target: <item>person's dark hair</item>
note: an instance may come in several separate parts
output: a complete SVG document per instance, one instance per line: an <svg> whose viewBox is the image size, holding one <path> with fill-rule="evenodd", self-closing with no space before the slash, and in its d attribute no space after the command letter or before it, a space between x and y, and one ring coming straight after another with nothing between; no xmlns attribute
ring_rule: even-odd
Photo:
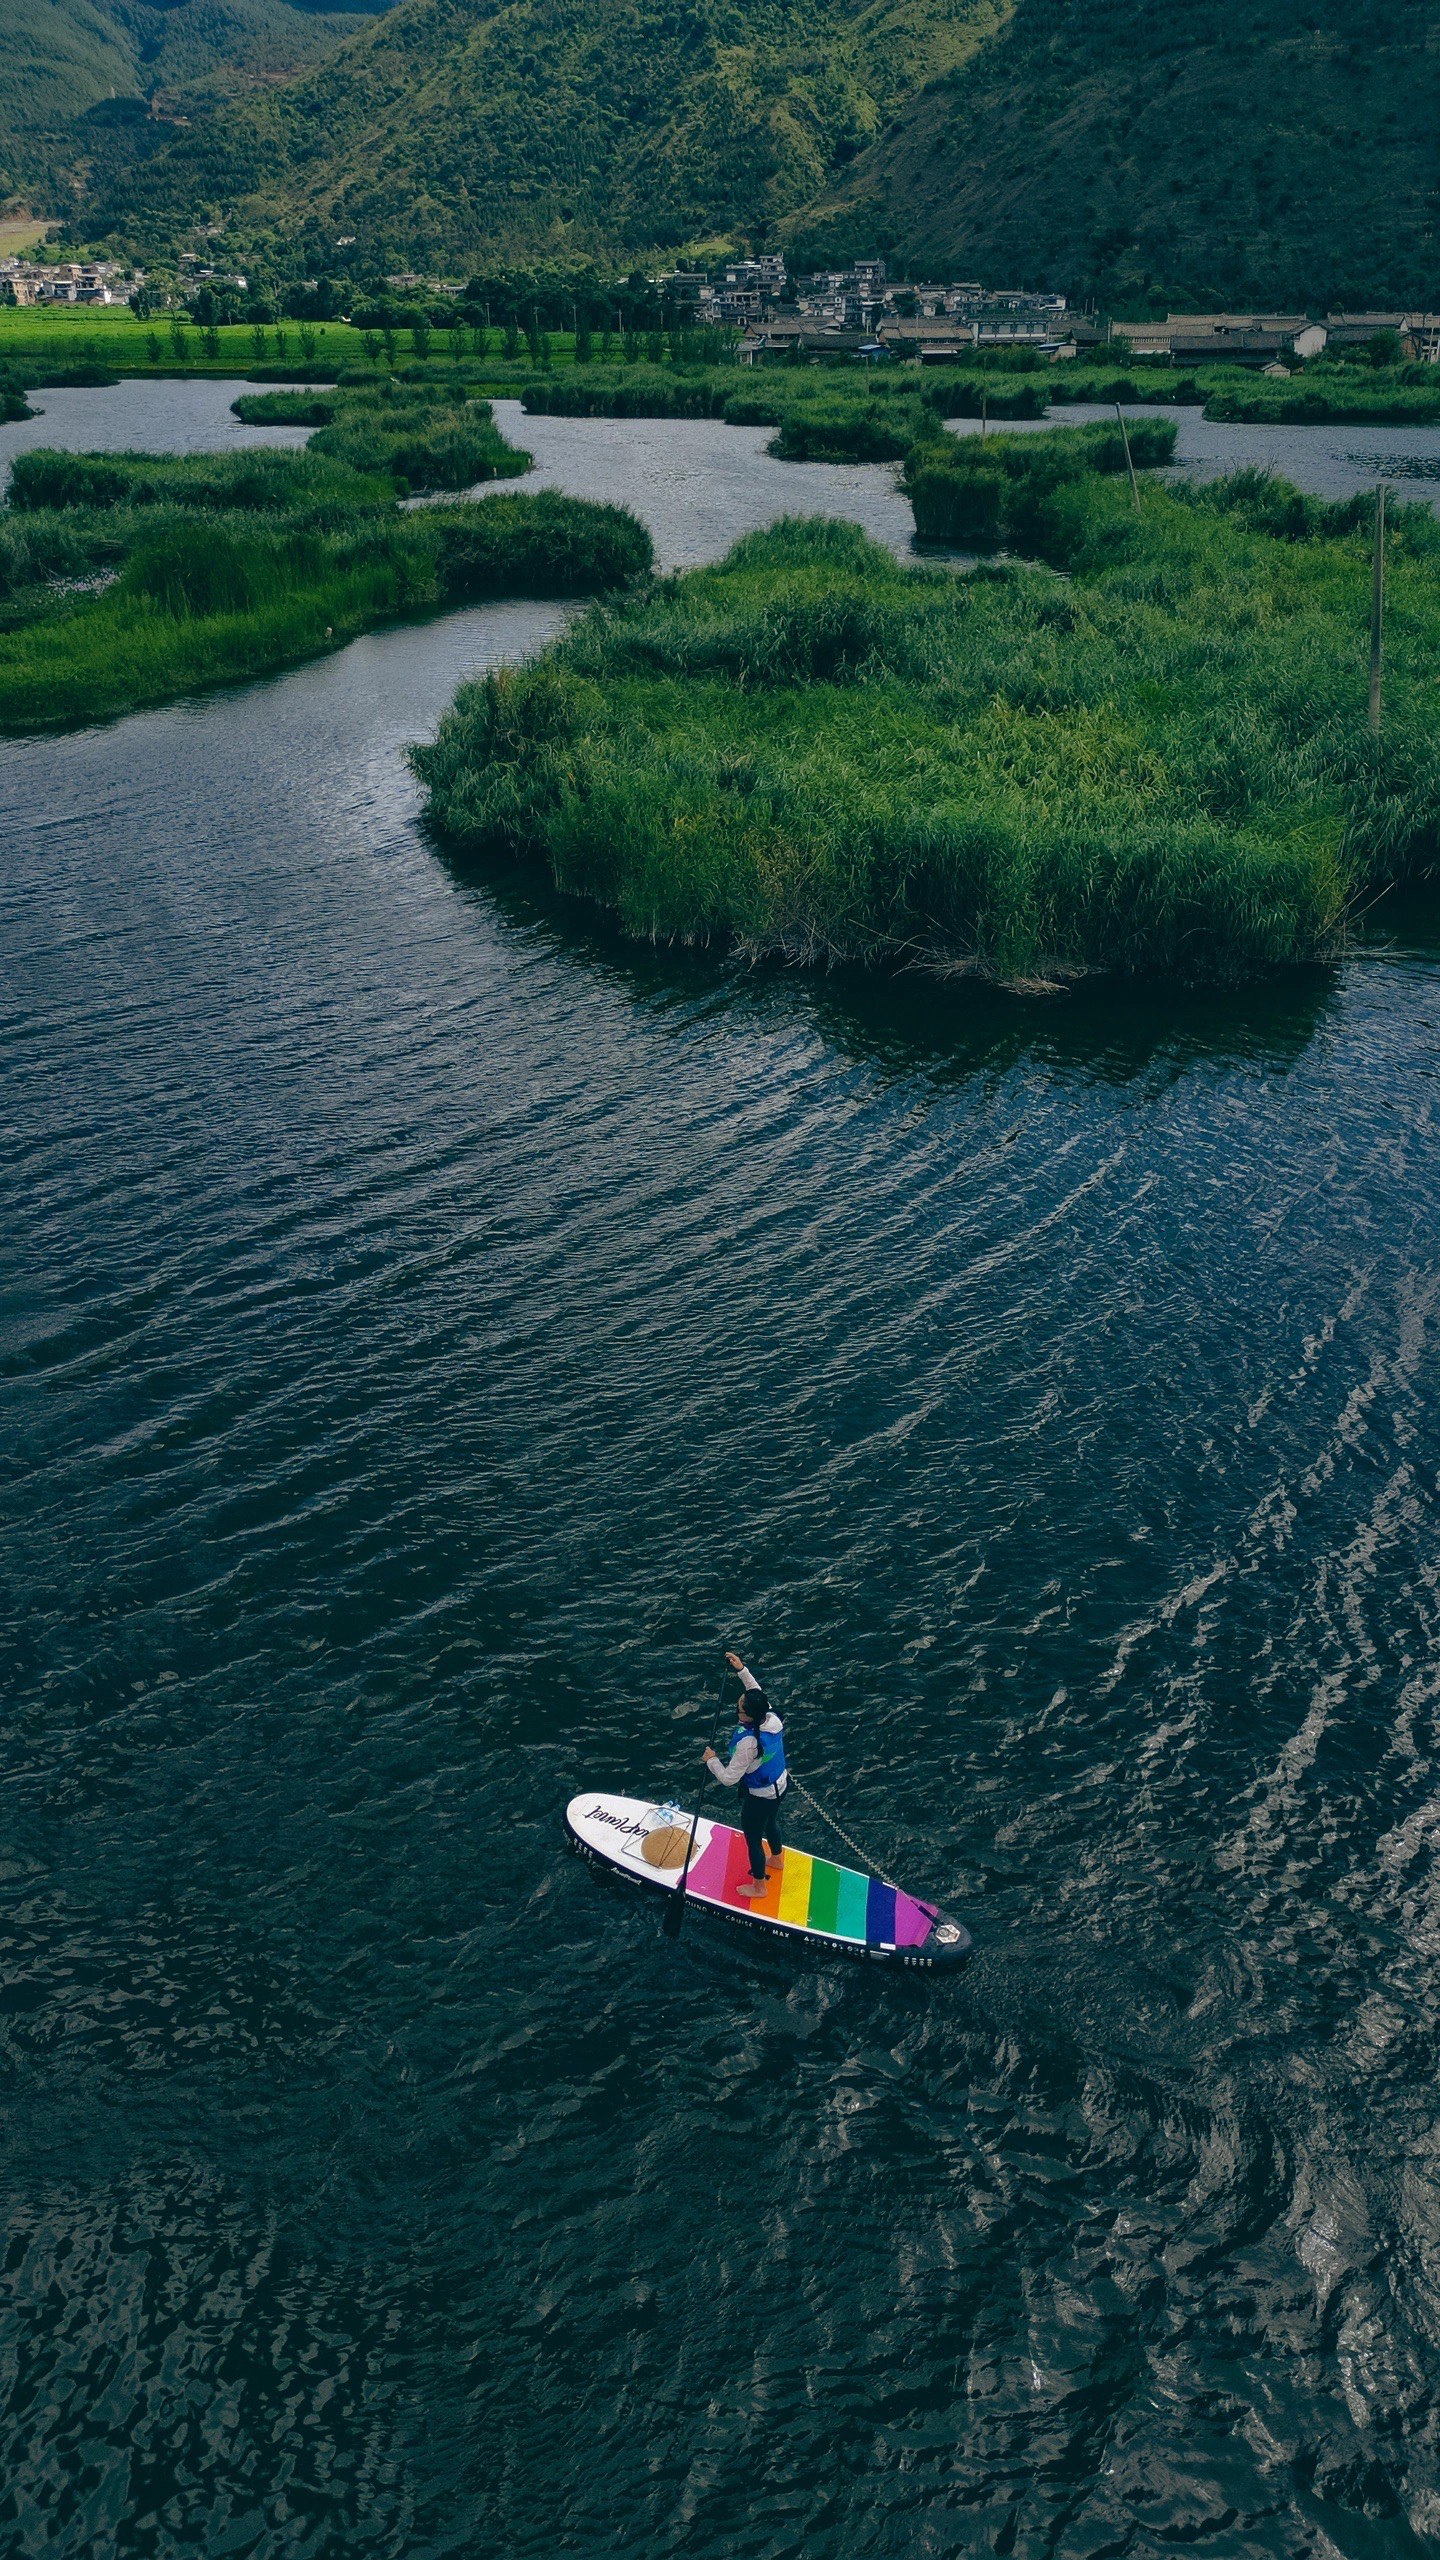
<svg viewBox="0 0 1440 2560"><path fill-rule="evenodd" d="M746 1689L742 1694L740 1705L742 1714L758 1728L765 1716L770 1710L770 1703L764 1691Z"/></svg>

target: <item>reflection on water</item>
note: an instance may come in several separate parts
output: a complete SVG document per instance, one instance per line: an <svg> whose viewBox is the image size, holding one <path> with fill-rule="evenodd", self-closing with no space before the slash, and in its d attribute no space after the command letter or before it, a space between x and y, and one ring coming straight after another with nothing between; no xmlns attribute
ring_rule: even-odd
<svg viewBox="0 0 1440 2560"><path fill-rule="evenodd" d="M460 893L504 914L519 928L546 934L573 961L618 978L638 1002L666 1006L722 997L728 1006L806 1011L836 1046L905 1074L922 1069L943 1083L1032 1061L1050 1072L1126 1083L1154 1072L1179 1073L1199 1059L1286 1066L1300 1057L1336 999L1338 974L1330 968L1295 970L1272 984L1218 992L1086 982L1036 995L919 971L876 973L857 968L799 973L772 961L755 966L719 953L634 943L590 903L564 895L532 867L460 855L437 839L434 850ZM1412 949L1429 907L1419 900L1406 920L1405 948Z"/></svg>
<svg viewBox="0 0 1440 2560"><path fill-rule="evenodd" d="M8 2248L0 2265L0 2464L9 2547L52 2560L127 2553L670 2555L1214 2555L1363 2560L1436 2548L1440 2188L1435 2108L1439 1684L1440 974L1417 942L1232 1001L1092 990L1035 1004L922 982L819 981L618 945L532 885L452 867L425 841L401 748L436 721L461 674L542 644L560 613L517 604L386 633L282 679L75 737L0 748L0 1646L7 1694L0 1989ZM914 1882L961 1898L980 1953L947 1987L806 1969L696 1924L672 1951L650 1913L561 1857L558 1812L578 1780L688 1788L722 1641L742 1642L781 1696L799 1770ZM723 545L710 496L676 487L647 500L673 551Z"/></svg>

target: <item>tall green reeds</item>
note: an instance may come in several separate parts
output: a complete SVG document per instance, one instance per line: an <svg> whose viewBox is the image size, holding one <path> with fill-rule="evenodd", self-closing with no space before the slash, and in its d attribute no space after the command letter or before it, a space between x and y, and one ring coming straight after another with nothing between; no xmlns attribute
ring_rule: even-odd
<svg viewBox="0 0 1440 2560"><path fill-rule="evenodd" d="M403 386L389 383L365 394L343 390L336 395L331 420L313 436L308 450L319 458L332 458L361 473L384 473L409 492L458 490L495 480L520 476L531 467L529 455L511 445L496 428L489 403L446 385Z"/></svg>
<svg viewBox="0 0 1440 2560"><path fill-rule="evenodd" d="M633 935L701 941L717 937L793 957L916 961L1019 981L1097 968L1224 981L1333 952L1355 897L1438 858L1440 764L1430 699L1440 632L1440 528L1422 510L1401 511L1392 554L1387 730L1378 755L1366 731L1367 549L1363 527L1270 485L1197 491L1148 482L1139 514L1104 442L1089 437L1081 466L997 474L1063 531L1069 576L1039 566L964 577L900 564L850 526L796 522L745 539L721 564L592 612L539 661L466 688L416 763L437 824L459 844L533 858L564 888L601 900Z"/></svg>
<svg viewBox="0 0 1440 2560"><path fill-rule="evenodd" d="M1120 424L1058 429L1029 436L967 437L934 435L912 447L906 458L905 481L920 539L980 551L1004 548L1067 565L1075 543L1084 540L1092 506L1088 483L1096 477L1152 467L1172 460L1177 432L1172 420L1143 417L1122 431Z"/></svg>
<svg viewBox="0 0 1440 2560"><path fill-rule="evenodd" d="M323 509L336 519L357 508L371 510L390 501L389 484L309 450L299 454L256 449L229 454L154 456L131 453L85 454L41 448L15 456L7 501L14 516L41 510L97 510L160 507L267 514L293 514L302 509Z"/></svg>
<svg viewBox="0 0 1440 2560"><path fill-rule="evenodd" d="M1321 423L1412 424L1440 421L1440 381L1429 365L1386 374L1367 374L1351 366L1312 367L1286 381L1238 373L1212 383L1206 405L1206 416L1223 422L1316 424Z"/></svg>
<svg viewBox="0 0 1440 2560"><path fill-rule="evenodd" d="M64 728L295 662L387 618L487 595L592 595L645 576L652 562L649 536L624 512L546 493L432 508L401 508L389 473L368 474L314 448L304 453L254 452L223 456L76 455L39 451L18 458L9 504L0 511L0 731Z"/></svg>

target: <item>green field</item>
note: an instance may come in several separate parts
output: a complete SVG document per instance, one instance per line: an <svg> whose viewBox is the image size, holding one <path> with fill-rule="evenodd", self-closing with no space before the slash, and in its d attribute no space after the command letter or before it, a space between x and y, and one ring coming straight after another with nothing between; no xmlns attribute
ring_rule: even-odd
<svg viewBox="0 0 1440 2560"><path fill-rule="evenodd" d="M142 322L126 307L0 308L0 370L10 369L35 385L90 369L123 376L205 374L228 378L332 376L342 371L407 369L422 357L431 371L472 376L482 369L487 379L518 384L534 372L534 358L524 347L511 360L502 355L504 332L464 326L419 337L408 326L386 334L363 331L345 322L230 324L208 332L183 317L177 330L169 314ZM569 332L552 334L547 350L557 366L574 363L574 338Z"/></svg>

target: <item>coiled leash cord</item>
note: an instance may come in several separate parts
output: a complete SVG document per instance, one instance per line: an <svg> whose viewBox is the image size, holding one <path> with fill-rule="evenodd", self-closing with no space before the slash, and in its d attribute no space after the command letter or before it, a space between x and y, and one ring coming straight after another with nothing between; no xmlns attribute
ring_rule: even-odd
<svg viewBox="0 0 1440 2560"><path fill-rule="evenodd" d="M882 1882L891 1883L885 1865L843 1828L803 1783L791 1771L790 1784L840 1839L860 1860L863 1867L879 1876Z"/></svg>

